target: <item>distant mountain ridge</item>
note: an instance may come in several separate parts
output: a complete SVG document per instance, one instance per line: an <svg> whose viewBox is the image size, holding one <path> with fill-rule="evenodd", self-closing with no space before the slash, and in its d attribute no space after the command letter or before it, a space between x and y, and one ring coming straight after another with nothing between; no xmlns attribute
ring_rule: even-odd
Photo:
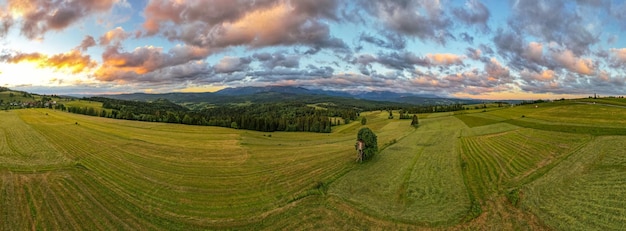
<svg viewBox="0 0 626 231"><path fill-rule="evenodd" d="M360 100L379 101L419 105L438 105L459 103L466 104L472 104L484 102L482 100L447 98L429 94L422 94L400 93L385 91L373 91L355 92L331 91L316 89L309 89L301 87L285 86L267 86L265 87L248 87L226 88L216 92L194 93L166 93L158 94L140 93L109 95L97 95L101 97L126 100L147 101L153 101L162 98L178 103L198 103L202 102L214 104L231 103L256 102L270 102L306 97L319 99L320 98L335 97Z"/></svg>

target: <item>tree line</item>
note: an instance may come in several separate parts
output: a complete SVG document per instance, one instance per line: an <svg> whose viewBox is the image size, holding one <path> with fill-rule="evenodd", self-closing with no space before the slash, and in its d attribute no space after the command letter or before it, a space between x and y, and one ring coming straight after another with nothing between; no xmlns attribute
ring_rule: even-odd
<svg viewBox="0 0 626 231"><path fill-rule="evenodd" d="M361 111L370 110L387 110L391 112L390 108L374 108L360 109L350 105L331 104L321 108L315 108L302 101L261 103L237 105L218 105L199 110L192 110L165 99L159 99L151 102L120 100L101 97L90 97L82 100L102 102L102 110L91 107L76 107L57 105L57 109L64 110L72 113L120 119L155 122L176 123L192 125L215 126L268 132L279 131L299 131L329 133L332 126L349 123L357 119ZM414 106L393 109L400 109L400 119L415 119L411 114L464 110L462 103L449 105L436 105Z"/></svg>
<svg viewBox="0 0 626 231"><path fill-rule="evenodd" d="M73 113L111 118L155 122L177 123L193 125L216 126L269 132L278 131L300 131L330 133L332 126L348 123L356 119L359 111L353 108L336 106L330 106L324 109L317 109L300 102L284 103L270 103L243 105L239 106L232 105L228 106L222 105L197 111L193 111L164 99L160 99L152 102L130 101L96 97L84 99L103 103L103 110L98 110L92 107L67 107L63 106L66 111Z"/></svg>

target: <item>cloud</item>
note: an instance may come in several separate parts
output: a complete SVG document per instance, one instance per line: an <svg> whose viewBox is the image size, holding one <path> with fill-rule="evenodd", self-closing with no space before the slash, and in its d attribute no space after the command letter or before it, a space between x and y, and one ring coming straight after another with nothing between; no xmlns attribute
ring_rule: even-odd
<svg viewBox="0 0 626 231"><path fill-rule="evenodd" d="M463 64L463 56L456 55L454 54L444 53L442 54L427 54L426 57L430 60L430 64L447 66L452 65L458 65Z"/></svg>
<svg viewBox="0 0 626 231"><path fill-rule="evenodd" d="M406 48L406 39L402 36L395 33L388 33L383 33L383 39L378 38L367 33L361 33L359 40L360 41L375 45L379 47L396 50L401 50Z"/></svg>
<svg viewBox="0 0 626 231"><path fill-rule="evenodd" d="M220 60L213 68L216 73L229 73L245 71L249 69L249 64L251 63L251 59L249 58L245 58L229 57L227 56Z"/></svg>
<svg viewBox="0 0 626 231"><path fill-rule="evenodd" d="M488 80L492 82L505 83L512 83L513 79L511 77L510 72L508 68L504 66L494 58L493 58L489 61L491 62L486 63L484 69L487 75Z"/></svg>
<svg viewBox="0 0 626 231"><path fill-rule="evenodd" d="M96 43L95 39L91 36L85 36L81 43L76 49L78 49L82 51L86 51L87 49L96 45Z"/></svg>
<svg viewBox="0 0 626 231"><path fill-rule="evenodd" d="M37 52L33 53L24 53L6 54L0 57L0 61L8 63L16 63L29 62L37 64L38 67L43 68L51 68L57 71L62 71L73 74L76 74L87 71L97 66L97 63L91 59L89 55L84 55L78 50L73 50L69 52L52 55L51 56Z"/></svg>
<svg viewBox="0 0 626 231"><path fill-rule="evenodd" d="M561 51L556 51L552 52L552 58L559 64L563 67L570 71L580 74L586 75L590 75L594 74L595 70L593 63L590 59L586 59L577 57L572 51L568 50Z"/></svg>
<svg viewBox="0 0 626 231"><path fill-rule="evenodd" d="M285 55L284 52L276 52L271 54L266 52L264 53L258 53L251 56L256 60L261 62L263 67L267 69L273 69L277 67L294 68L298 68L300 64L300 55Z"/></svg>
<svg viewBox="0 0 626 231"><path fill-rule="evenodd" d="M467 33L464 32L460 34L461 39L466 42L470 44L473 44L474 37L470 35Z"/></svg>
<svg viewBox="0 0 626 231"><path fill-rule="evenodd" d="M528 83L539 81L537 82L548 82L555 81L557 76L555 72L552 70L547 69L545 70L544 70L539 73L529 70L524 70L520 72L521 79Z"/></svg>
<svg viewBox="0 0 626 231"><path fill-rule="evenodd" d="M592 30L590 19L599 14L601 9L593 7L589 8L591 4L570 5L570 1L560 0L528 0L524 1L516 1L513 7L513 15L509 18L508 23L512 29L521 33L539 38L546 42L556 42L563 45L577 55L585 54L589 52L591 46L599 42L599 34Z"/></svg>
<svg viewBox="0 0 626 231"><path fill-rule="evenodd" d="M616 5L611 5L610 8L610 15L617 19L618 22L622 29L626 29L626 14L623 13L626 12L626 2L622 2L622 4Z"/></svg>
<svg viewBox="0 0 626 231"><path fill-rule="evenodd" d="M108 31L103 35L101 36L99 40L99 44L105 46L112 44L110 43L119 44L130 36L131 34L124 31L124 29L120 27L115 27L117 28Z"/></svg>
<svg viewBox="0 0 626 231"><path fill-rule="evenodd" d="M444 45L452 35L448 32L453 24L451 19L445 13L444 8L439 1L422 0L410 1L402 0L380 1L372 1L364 0L359 2L365 10L382 22L382 28L390 29L397 33L404 35L417 37L423 40L434 41Z"/></svg>
<svg viewBox="0 0 626 231"><path fill-rule="evenodd" d="M118 0L86 0L82 1L62 0L55 1L43 0L7 0L7 4L5 12L10 12L10 16L2 17L2 31L6 31L16 23L21 23L20 33L30 39L34 39L42 37L47 31L52 30L60 31L77 22L77 21L90 15L96 13L109 11Z"/></svg>
<svg viewBox="0 0 626 231"><path fill-rule="evenodd" d="M463 65L463 59L466 57L458 55L446 53L438 54L427 54L422 57L418 56L411 52L406 51L402 52L381 52L376 55L368 54L361 54L356 56L351 63L360 65L359 68L362 74L370 75L372 72L368 69L372 67L372 64L377 63L389 68L400 71L405 70L411 71L417 67L424 67L428 68L437 66L442 67L457 65Z"/></svg>
<svg viewBox="0 0 626 231"><path fill-rule="evenodd" d="M488 8L478 0L468 0L465 5L465 8L456 8L452 10L453 14L465 24L468 25L477 25L481 30L485 32L489 31L489 27L488 27L487 23L490 17L490 12Z"/></svg>
<svg viewBox="0 0 626 231"><path fill-rule="evenodd" d="M511 85L514 81L514 79L511 75L509 69L502 65L497 60L493 58L486 62L482 71L475 69L446 76L442 79L448 82L447 86L453 90L448 92L453 93L457 93L461 92L475 95L492 92L507 90L511 90Z"/></svg>
<svg viewBox="0 0 626 231"><path fill-rule="evenodd" d="M467 47L466 52L467 57L468 57L474 60L478 60L480 59L482 55L482 51L479 49L472 48L468 48Z"/></svg>
<svg viewBox="0 0 626 231"><path fill-rule="evenodd" d="M612 54L611 61L611 65L616 68L626 66L626 48L612 48L610 50Z"/></svg>
<svg viewBox="0 0 626 231"><path fill-rule="evenodd" d="M117 68L108 69L103 72L99 69L94 75L97 80L104 83L114 83L117 85L131 85L143 89L149 87L160 86L171 89L177 86L183 87L189 84L212 83L217 83L222 81L220 80L212 79L207 77L211 75L212 71L208 64L203 61L189 61L189 62L177 65L165 66L155 71L140 74L132 70Z"/></svg>
<svg viewBox="0 0 626 231"><path fill-rule="evenodd" d="M326 0L320 1L289 1L285 0L240 2L219 0L182 2L151 0L145 9L146 21L143 26L148 35L154 35L160 32L170 40L179 40L194 46L212 48L225 48L233 46L246 46L250 48L258 48L283 45L306 45L318 50L322 48L329 48L341 51L348 51L348 46L341 40L331 36L329 26L322 20L336 20L337 1Z"/></svg>
<svg viewBox="0 0 626 231"><path fill-rule="evenodd" d="M94 74L97 79L103 81L116 81L120 80L127 81L132 81L131 77L136 77L136 76L154 72L161 69L188 63L192 61L200 60L208 56L212 51L208 49L191 46L182 45L178 45L169 50L166 54L162 48L150 46L138 47L131 52L122 52L118 46L108 46L102 55L103 63L100 67Z"/></svg>
<svg viewBox="0 0 626 231"><path fill-rule="evenodd" d="M528 59L534 62L538 63L542 63L543 61L543 45L540 43L534 42L532 42L528 44L527 49L523 51L523 55Z"/></svg>

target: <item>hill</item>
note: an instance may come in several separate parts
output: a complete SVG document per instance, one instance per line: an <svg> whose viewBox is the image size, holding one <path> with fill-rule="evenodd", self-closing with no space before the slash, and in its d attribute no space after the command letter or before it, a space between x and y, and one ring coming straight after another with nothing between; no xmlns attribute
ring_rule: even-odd
<svg viewBox="0 0 626 231"><path fill-rule="evenodd" d="M218 104L237 104L249 102L258 103L279 102L285 100L290 100L305 101L310 103L331 102L352 102L352 104L363 104L361 102L369 104L383 104L396 103L394 105L412 104L413 105L443 105L460 103L461 104L471 104L482 103L482 100L477 100L446 98L438 97L434 95L426 95L406 94L390 92L386 91L382 92L359 92L351 93L347 92L316 90L311 90L300 87L272 86L266 87L250 87L228 88L212 93L175 93L153 94L140 93L113 95L99 95L103 97L126 100L151 101L161 98L170 100L170 101L183 104L188 103L199 104L197 103Z"/></svg>
<svg viewBox="0 0 626 231"><path fill-rule="evenodd" d="M491 107L453 112L419 114L419 128L410 127L410 120L389 119L386 111L364 112L360 115L368 120L366 126L356 122L333 127L331 133L289 132L260 132L225 128L117 120L72 114L52 109L26 109L0 111L0 174L0 230L48 229L104 229L198 230L215 229L294 230L320 229L435 230L623 230L626 223L626 183L626 154L622 149L626 143L626 122L617 118L626 117L623 99L603 99L594 103L585 99L506 107ZM354 144L357 130L368 126L378 137L380 153L361 165L355 162Z"/></svg>

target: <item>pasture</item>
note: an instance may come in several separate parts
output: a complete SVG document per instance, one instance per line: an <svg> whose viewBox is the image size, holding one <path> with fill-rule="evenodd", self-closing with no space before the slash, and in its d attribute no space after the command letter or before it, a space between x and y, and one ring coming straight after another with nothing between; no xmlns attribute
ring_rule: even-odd
<svg viewBox="0 0 626 231"><path fill-rule="evenodd" d="M568 230L623 230L626 216L626 153L620 148L626 145L626 123L614 119L626 110L619 107L566 101L493 110L472 110L464 114L434 113L420 116L420 127L410 127L410 120L387 119L386 111L361 113L367 118L367 126L377 134L381 152L370 161L361 164L355 163L354 145L357 131L364 126L357 122L334 127L332 133L276 132L270 133L222 128L117 120L79 115L46 109L0 111L0 230L40 229L45 230L146 230L261 229L273 230L366 229L532 230L543 229Z"/></svg>

